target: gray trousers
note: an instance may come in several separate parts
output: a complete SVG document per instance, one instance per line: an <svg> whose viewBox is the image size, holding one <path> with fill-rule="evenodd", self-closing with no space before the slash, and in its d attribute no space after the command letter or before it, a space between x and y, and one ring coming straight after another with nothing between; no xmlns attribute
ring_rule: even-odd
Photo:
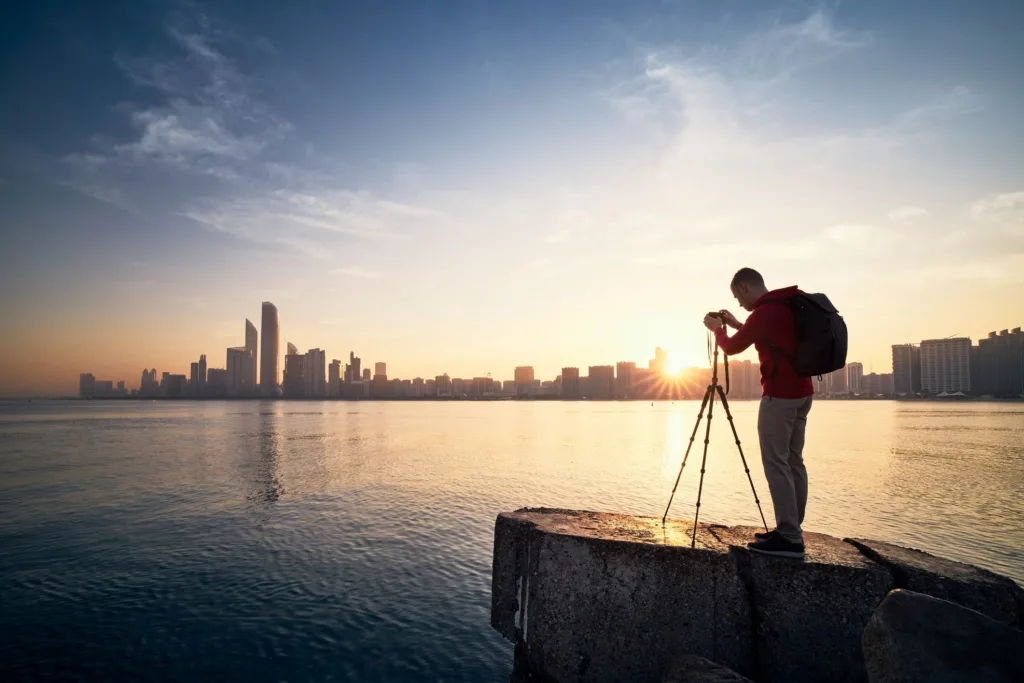
<svg viewBox="0 0 1024 683"><path fill-rule="evenodd" d="M802 529L808 493L808 478L802 455L804 445L807 419L814 398L784 399L766 396L761 399L758 417L758 432L763 465L774 507L777 531L787 540L798 543L803 543Z"/></svg>

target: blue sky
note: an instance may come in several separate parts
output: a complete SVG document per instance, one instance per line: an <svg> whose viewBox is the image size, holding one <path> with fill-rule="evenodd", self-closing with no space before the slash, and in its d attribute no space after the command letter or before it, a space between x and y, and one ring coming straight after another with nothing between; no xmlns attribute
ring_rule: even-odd
<svg viewBox="0 0 1024 683"><path fill-rule="evenodd" d="M731 304L726 282L737 267L752 264L774 283L828 292L852 322L851 359L884 371L891 343L1021 325L1024 255L1024 101L1021 3L489 2L232 2L37 3L3 10L0 32L0 216L5 332L0 390L16 394L71 389L80 370L136 383L142 366L179 371L201 352L219 360L225 347L240 344L245 316L256 321L264 298L279 305L284 339L342 358L350 348L404 376L510 374L514 364L534 363L545 378L564 366L646 360L657 343L688 363L702 362L702 312Z"/></svg>

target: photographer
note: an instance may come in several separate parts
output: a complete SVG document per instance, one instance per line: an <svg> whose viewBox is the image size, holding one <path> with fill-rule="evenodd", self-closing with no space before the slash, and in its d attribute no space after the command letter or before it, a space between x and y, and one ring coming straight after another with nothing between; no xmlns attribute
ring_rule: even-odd
<svg viewBox="0 0 1024 683"><path fill-rule="evenodd" d="M801 526L804 518L808 491L808 479L802 456L807 418L813 399L813 387L810 377L798 375L791 360L796 354L797 339L793 315L787 303L788 298L802 293L796 286L769 291L761 275L753 269L743 267L732 278L730 289L742 308L751 312L745 323L741 323L728 311L706 315L704 325L714 333L719 346L727 355L739 354L753 344L759 354L762 395L758 418L758 432L764 470L769 486L776 518L776 530L755 534L756 540L747 545L752 551L788 557L804 557L804 546ZM728 334L726 325L738 330L731 338Z"/></svg>

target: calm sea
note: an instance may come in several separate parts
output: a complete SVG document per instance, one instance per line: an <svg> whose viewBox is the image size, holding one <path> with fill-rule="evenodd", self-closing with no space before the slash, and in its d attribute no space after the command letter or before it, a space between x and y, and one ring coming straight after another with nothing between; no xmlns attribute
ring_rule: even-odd
<svg viewBox="0 0 1024 683"><path fill-rule="evenodd" d="M661 516L697 413L695 403L533 403L35 402L0 404L0 666L3 680L53 678L278 681L506 681L513 649L488 627L492 530L496 513L532 504ZM805 455L811 477L807 529L892 540L993 569L1024 583L1024 405L984 403L821 402L812 409ZM715 419L701 519L731 524L755 524L758 516L725 419ZM758 460L754 402L735 402L732 409L762 497L770 499ZM691 459L673 509L673 516L692 517L699 466Z"/></svg>

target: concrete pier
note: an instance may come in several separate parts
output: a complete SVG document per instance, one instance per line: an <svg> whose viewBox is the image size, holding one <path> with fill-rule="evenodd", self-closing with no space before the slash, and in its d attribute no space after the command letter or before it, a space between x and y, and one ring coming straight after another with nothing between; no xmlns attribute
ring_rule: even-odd
<svg viewBox="0 0 1024 683"><path fill-rule="evenodd" d="M526 509L499 515L495 526L491 625L516 645L521 660L537 679L558 682L663 681L684 654L698 656L725 666L755 681L867 681L861 645L862 634L874 611L890 590L912 580L916 591L927 593L929 585L942 586L944 600L965 596L971 607L1019 628L1024 621L1024 592L1012 581L982 570L920 553L873 541L847 541L819 534L806 534L807 556L803 561L757 555L744 548L756 529L701 524L696 547L690 548L692 524L672 519L663 526L660 519L568 510ZM952 582L936 578L944 571L956 575ZM901 568L910 560L917 569Z"/></svg>

